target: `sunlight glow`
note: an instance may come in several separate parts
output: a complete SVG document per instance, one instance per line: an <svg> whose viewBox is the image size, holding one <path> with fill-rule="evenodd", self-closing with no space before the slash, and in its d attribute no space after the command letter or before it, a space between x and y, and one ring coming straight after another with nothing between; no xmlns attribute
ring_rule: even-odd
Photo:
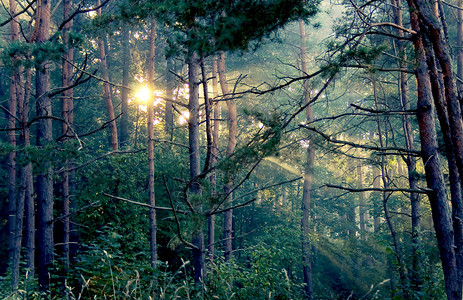
<svg viewBox="0 0 463 300"><path fill-rule="evenodd" d="M179 118L179 123L182 125L186 123L187 123L188 120L190 115L189 112L190 111L184 111L186 112L182 112L181 116Z"/></svg>
<svg viewBox="0 0 463 300"><path fill-rule="evenodd" d="M143 103L147 103L150 99L151 97L151 93L149 89L145 86L141 88L136 95L136 97L142 101Z"/></svg>

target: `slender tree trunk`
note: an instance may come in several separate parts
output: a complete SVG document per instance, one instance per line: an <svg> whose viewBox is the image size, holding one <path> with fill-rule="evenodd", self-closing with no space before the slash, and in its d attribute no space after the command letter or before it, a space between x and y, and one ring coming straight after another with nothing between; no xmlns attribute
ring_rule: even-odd
<svg viewBox="0 0 463 300"><path fill-rule="evenodd" d="M63 87L69 87L72 83L72 67L71 63L73 62L74 51L70 43L68 34L72 27L73 23L71 20L64 27L62 32L63 40L65 47L66 48L62 65L62 83ZM69 134L70 128L67 126L73 126L73 89L68 89L63 92L62 105L62 117L67 123L62 123L62 131L63 135ZM65 217L63 221L63 253L65 265L69 270L70 267L70 217ZM68 171L64 171L62 175L62 189L63 211L63 215L69 215L70 209L70 175ZM67 20L71 12L72 0L64 0L63 6L64 14L64 19ZM64 163L64 168L66 169L72 164L66 159Z"/></svg>
<svg viewBox="0 0 463 300"><path fill-rule="evenodd" d="M421 290L422 279L420 277L421 261L420 256L421 240L420 236L421 228L421 207L419 193L410 193L411 211L412 245L413 243L412 254L413 258L412 267L410 271L411 279L413 285L413 289L418 292ZM409 155L404 157L405 162L407 166L409 187L410 189L414 190L418 189L418 178L416 168L416 160L413 156ZM399 80L400 82L400 94L401 104L403 111L409 111L410 109L409 93L407 75L405 72L401 72ZM407 114L403 114L403 125L406 145L406 149L415 150L413 133L410 118ZM402 64L399 65L402 69Z"/></svg>
<svg viewBox="0 0 463 300"><path fill-rule="evenodd" d="M211 166L212 154L213 141L212 140L212 133L210 113L211 113L211 105L209 97L207 77L207 74L204 62L204 58L202 56L200 59L200 65L203 90L204 97L205 113L206 137L206 155L204 167L202 172L208 172Z"/></svg>
<svg viewBox="0 0 463 300"><path fill-rule="evenodd" d="M118 140L117 127L115 117L114 109L112 101L111 91L109 81L107 58L106 58L104 37L98 37L98 45L102 77L105 82L103 82L104 92L104 96L105 98L109 121L110 121L109 126L111 134L111 147L113 151L118 151ZM101 16L101 8L97 10L97 14ZM97 5L100 5L100 0L97 0Z"/></svg>
<svg viewBox="0 0 463 300"><path fill-rule="evenodd" d="M220 108L219 102L215 102L213 105L213 121L212 144L212 149L211 166L212 170L210 179L211 187L211 196L216 198L216 184L217 174L215 168L218 158L218 148L219 130ZM209 243L208 249L210 262L214 262L215 242L215 214L208 217L208 221ZM214 100L218 94L218 77L217 62L216 57L213 57L212 62L212 92Z"/></svg>
<svg viewBox="0 0 463 300"><path fill-rule="evenodd" d="M128 26L123 26L122 31L122 83L123 87L121 89L121 109L120 132L120 146L126 146L129 142L129 116L128 107L129 93L128 89L130 72L131 61L130 56L130 31Z"/></svg>
<svg viewBox="0 0 463 300"><path fill-rule="evenodd" d="M202 214L203 206L200 198L201 192L201 187L198 181L198 177L200 173L199 126L199 113L200 109L199 102L199 94L198 89L199 85L198 74L199 63L197 54L193 51L188 59L189 85L189 102L188 106L189 112L189 118L188 122L189 132L189 149L190 171L190 179L192 183L190 187L190 192L195 195L193 204L197 214ZM203 228L201 227L196 229L193 238L193 244L198 248L193 250L194 281L198 283L206 278L204 238Z"/></svg>
<svg viewBox="0 0 463 300"><path fill-rule="evenodd" d="M23 214L23 204L21 210L21 205L22 197L17 198L16 179L16 130L15 132L16 125L17 105L20 100L20 86L22 83L21 73L22 67L12 71L10 82L10 91L8 121L8 127L10 130L8 133L9 144L13 150L8 154L8 194L9 216L8 220L9 232L9 260L11 271L12 280L11 284L12 290L17 290L19 282L19 269L21 249L22 218ZM19 41L19 30L16 17L10 23L11 42ZM10 9L10 13L13 17L16 13L16 1L9 0ZM19 59L13 55L12 60L12 66Z"/></svg>
<svg viewBox="0 0 463 300"><path fill-rule="evenodd" d="M457 75L459 79L459 80L463 80L463 0L459 0L458 2L459 8L457 11ZM460 96L461 99L463 91L462 85L461 81L458 85ZM460 107L463 112L462 104L460 100Z"/></svg>
<svg viewBox="0 0 463 300"><path fill-rule="evenodd" d="M168 99L175 100L174 96L174 92L176 84L176 81L173 73L175 70L175 63L173 58L167 58L166 82L166 94ZM171 140L173 136L173 125L174 127L173 118L173 103L169 101L166 101L165 120L165 130Z"/></svg>
<svg viewBox="0 0 463 300"><path fill-rule="evenodd" d="M421 289L422 281L420 277L421 262L420 255L420 236L421 226L420 199L418 193L410 193L412 230L412 267L410 271L410 275L412 284L412 289L418 293ZM399 72L399 94L402 110L405 111L410 111L409 91L407 73ZM413 156L409 155L403 157L408 169L408 176L409 188L413 190L418 188L418 179L416 173L416 161ZM403 126L406 145L406 149L414 150L414 139L412 131L412 127L409 115L403 114ZM392 0L395 23L403 28L402 0ZM407 68L406 61L407 59L405 49L404 41L397 41L398 55L398 65L401 70ZM403 30L397 30L397 35L402 38L404 35Z"/></svg>
<svg viewBox="0 0 463 300"><path fill-rule="evenodd" d="M16 248L16 224L19 220L19 216L20 212L18 206L16 186L16 150L12 150L8 156L8 202L9 216L8 220L9 232L9 256L12 273L12 288L15 290L18 286L19 270L20 246ZM10 130L8 134L10 146L14 149L16 148L16 132L12 129L16 128L15 120L16 114L16 79L20 78L14 75L13 75L11 80L10 91L8 126Z"/></svg>
<svg viewBox="0 0 463 300"><path fill-rule="evenodd" d="M53 237L53 223L51 222L53 218L53 190L52 167L50 161L44 160L41 165L41 171L37 178L37 205L38 221L37 236L38 258L39 284L42 291L49 291L50 278L49 269L53 260L53 250L54 246ZM36 96L37 116L40 118L37 124L37 146L43 147L52 142L52 120L46 117L52 116L52 110L51 99L48 94L50 86L49 82L50 72L49 62L45 60L36 66ZM40 0L37 4L37 17L36 21L39 27L37 33L36 43L40 44L48 41L50 36L50 13L51 1L47 0Z"/></svg>
<svg viewBox="0 0 463 300"><path fill-rule="evenodd" d="M34 278L35 270L35 221L35 209L34 192L32 166L32 162L28 162L23 166L21 168L21 184L24 188L24 192L20 196L25 199L20 201L24 201L25 205L25 241L24 241L26 253L25 252L26 267L28 274L28 279ZM30 129L27 125L29 120L32 71L31 69L26 69L26 78L24 90L24 97L22 97L23 103L20 102L18 106L19 110L19 115L21 122L21 132L20 139L22 148L26 148L30 146Z"/></svg>
<svg viewBox="0 0 463 300"><path fill-rule="evenodd" d="M305 288L305 292L307 299L315 299L313 287L311 254L310 237L310 223L311 195L313 176L313 170L315 155L314 145L310 143L307 149L303 187L302 206L302 218L301 222L302 232L302 253L303 269ZM301 66L303 75L308 75L308 68L306 50L306 35L303 20L299 20L299 25L301 40ZM310 90L308 80L304 80L303 87L304 104L310 103ZM308 105L306 109L306 120L309 125L313 120L313 110L311 105Z"/></svg>
<svg viewBox="0 0 463 300"><path fill-rule="evenodd" d="M360 235L361 239L366 240L366 221L365 194L364 192L360 192L359 195L359 215ZM362 166L360 163L357 167L358 178L358 182L359 188L363 187L364 183L363 173Z"/></svg>
<svg viewBox="0 0 463 300"><path fill-rule="evenodd" d="M373 205L373 210L374 214L373 219L373 229L375 233L379 233L380 229L380 220L379 216L381 211L380 209L380 205L374 201ZM373 186L376 190L376 188L380 189L380 177L381 175L379 166L375 165L373 167L372 165L373 177ZM379 198L379 192L374 192L371 194L375 196L373 196L373 201L378 200Z"/></svg>
<svg viewBox="0 0 463 300"><path fill-rule="evenodd" d="M151 207L149 211L150 229L150 260L152 269L156 268L157 254L157 246L156 235L157 231L156 224L156 210L154 209L155 203L155 176L154 153L154 109L152 95L154 88L155 66L154 62L155 56L155 42L157 33L156 30L156 23L153 18L151 21L149 57L148 78L150 97L147 104L148 108L147 127L148 125L148 154L149 176L148 187L149 185L149 203Z"/></svg>
<svg viewBox="0 0 463 300"><path fill-rule="evenodd" d="M228 114L228 129L229 133L228 138L228 143L226 153L227 157L230 157L233 153L236 146L237 128L237 112L235 100L230 99L230 93L227 85L225 71L225 53L220 51L218 62L218 72L222 93L226 98ZM224 257L227 262L232 258L233 252L233 210L229 210L225 212L224 219ZM225 175L225 189L224 193L227 194L233 189L233 181L232 170L226 170ZM228 200L229 203L233 201L233 194L230 194Z"/></svg>
<svg viewBox="0 0 463 300"><path fill-rule="evenodd" d="M406 279L404 266L402 260L402 255L395 229L392 222L390 215L389 208L387 202L391 194L384 192L383 195L383 208L386 222L390 231L395 252L395 256L397 261L397 264L403 296L407 300L409 296L406 287ZM383 184L384 188L389 188L389 180L387 174L386 165L387 163L384 155L383 155L380 162L381 172L381 177ZM378 133L380 145L383 148L387 146L384 140L383 136L382 125L378 116L376 119L377 123ZM373 85L373 89L376 109L379 110L379 106L377 92L376 79L374 78L372 79Z"/></svg>
<svg viewBox="0 0 463 300"><path fill-rule="evenodd" d="M430 201L435 230L438 243L444 276L447 299L461 300L461 288L459 284L455 253L454 248L454 235L448 202L448 198L438 151L437 137L433 112L432 92L426 59L419 22L418 10L413 0L408 0L410 11L410 18L412 29L419 33L413 37L413 41L417 62L417 67L416 72L418 96L417 111L418 121L420 133L422 156L425 167L426 178L428 187L433 191L428 193L428 195Z"/></svg>

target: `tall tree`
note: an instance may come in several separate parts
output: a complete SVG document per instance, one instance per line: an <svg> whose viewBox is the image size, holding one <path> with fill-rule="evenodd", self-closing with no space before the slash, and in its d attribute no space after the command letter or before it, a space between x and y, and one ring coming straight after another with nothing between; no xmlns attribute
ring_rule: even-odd
<svg viewBox="0 0 463 300"><path fill-rule="evenodd" d="M199 117L200 108L199 101L199 82L198 78L199 62L199 58L197 53L193 51L189 53L188 62L188 73L189 95L188 109L189 113L188 125L189 131L189 146L190 180L190 192L194 201L193 205L196 214L203 214L203 204L201 198L201 187L199 181L198 181L200 173L200 156ZM205 255L204 234L203 229L201 224L196 224L198 225L193 234L193 244L195 247L193 253L194 279L197 283L205 279L206 274L205 261Z"/></svg>
<svg viewBox="0 0 463 300"><path fill-rule="evenodd" d="M37 209L38 219L37 236L38 264L39 286L43 290L48 292L50 275L49 272L53 259L53 251L54 247L53 236L53 207L54 203L53 194L53 175L51 163L49 159L45 159L42 163L39 175L37 177ZM45 55L43 59L36 64L36 98L37 115L39 119L37 122L37 146L43 148L53 141L52 132L52 110L51 99L49 95L50 85L50 64ZM50 20L51 4L51 0L40 0L37 4L36 24L38 24L36 43L42 45L49 41L51 25Z"/></svg>
<svg viewBox="0 0 463 300"><path fill-rule="evenodd" d="M420 134L422 154L422 158L425 163L425 169L427 184L431 191L428 195L431 204L434 226L436 233L444 275L446 292L448 299L461 299L461 287L459 287L459 283L454 246L454 235L448 202L448 198L438 151L437 137L434 118L434 108L432 96L432 90L426 60L426 53L423 44L424 34L421 29L420 24L420 17L418 14L419 9L413 0L409 0L408 3L410 10L410 21L412 29L419 33L413 37L413 41L417 63L416 73L418 97L417 110L418 121Z"/></svg>
<svg viewBox="0 0 463 300"><path fill-rule="evenodd" d="M366 207L365 194L364 192L360 192L358 196L359 196L359 219L360 235L361 239L366 239ZM363 187L364 185L364 179L363 166L360 164L358 164L357 169L358 180L358 184L359 188Z"/></svg>
<svg viewBox="0 0 463 300"><path fill-rule="evenodd" d="M122 41L122 77L121 100L121 109L120 132L120 145L127 145L129 138L129 111L128 107L129 101L129 90L128 90L130 71L131 62L130 53L130 31L128 26L124 24L122 30L121 43Z"/></svg>
<svg viewBox="0 0 463 300"><path fill-rule="evenodd" d="M210 168L212 169L210 178L211 188L211 195L213 198L216 197L217 191L216 180L217 182L217 173L215 168L218 158L219 131L220 113L220 102L216 100L213 104L213 122L212 145L212 151L211 164ZM209 236L208 242L209 242L208 246L209 258L212 263L214 261L215 245L215 214L213 214L208 217L208 230ZM218 92L218 77L217 58L214 56L212 60L212 93L213 99L216 99Z"/></svg>
<svg viewBox="0 0 463 300"><path fill-rule="evenodd" d="M235 149L237 142L236 140L237 136L237 110L235 100L231 97L229 89L227 85L227 81L225 73L225 54L222 50L219 54L218 63L218 72L222 93L226 100L228 115L228 141L226 153L227 157L231 157ZM233 210L230 209L225 212L224 219L224 232L223 236L224 240L224 255L226 262L232 258L233 250ZM233 203L233 193L231 193L233 186L233 170L227 170L225 172L225 194L228 195L228 203Z"/></svg>
<svg viewBox="0 0 463 300"><path fill-rule="evenodd" d="M153 269L156 267L157 255L157 231L156 212L155 208L156 203L155 198L155 174L154 151L154 102L153 95L154 89L155 63L156 35L157 35L155 19L151 19L151 24L149 45L148 82L149 97L147 105L148 107L148 115L147 119L148 129L148 157L149 175L148 179L149 199L150 210L149 208L150 232L150 262Z"/></svg>
<svg viewBox="0 0 463 300"><path fill-rule="evenodd" d="M301 222L302 232L302 250L303 270L305 287L305 291L307 299L315 299L313 288L313 280L311 256L310 233L310 220L312 204L312 197L313 169L314 166L315 152L314 144L309 142L309 146L306 151L306 158L304 172L304 177L302 201L302 218ZM309 74L308 67L306 48L307 39L303 20L299 20L299 26L301 42L300 49L302 77ZM310 106L310 89L308 80L307 79L303 81L303 91L304 103L306 106L306 123L310 125L313 120L313 109L311 104Z"/></svg>
<svg viewBox="0 0 463 300"><path fill-rule="evenodd" d="M412 233L412 267L410 271L412 284L412 289L416 291L420 290L421 283L420 276L420 260L419 256L421 223L421 207L419 194L414 192L410 193ZM410 101L408 79L408 74L404 71L399 71L398 87L401 109L405 112L410 111ZM412 154L401 156L407 166L409 188L412 190L418 190L418 181L416 167L416 159ZM402 119L406 150L415 150L412 125L409 114L405 113ZM398 37L403 38L405 33L401 29L403 26L402 0L391 0L395 24L399 26L396 33ZM406 64L407 58L405 44L404 40L396 40L396 53L398 58L397 63L400 70L406 70L407 66Z"/></svg>
<svg viewBox="0 0 463 300"><path fill-rule="evenodd" d="M171 57L166 58L167 62L166 74L165 79L166 77L166 94L168 99L174 100L174 93L176 82L174 74L175 70L175 60ZM172 140L173 134L173 129L174 125L173 118L173 103L170 101L166 101L165 116L165 129L167 134Z"/></svg>
<svg viewBox="0 0 463 300"><path fill-rule="evenodd" d="M71 44L69 34L73 24L73 20L72 19L63 26L62 35L65 48L65 51L62 64L62 86L66 89L63 93L62 104L62 117L65 122L62 123L62 133L64 137L69 134L74 122L74 113L73 88L70 88L72 84L72 78L73 72L72 65L74 57L74 50ZM64 165L65 170L62 175L62 188L63 214L66 216L63 221L63 251L64 261L67 268L70 267L70 220L69 216L70 210L70 200L71 194L70 185L71 187L70 178L72 177L67 170L71 163L67 160L65 160ZM63 7L63 12L64 20L68 20L71 14L72 0L64 0Z"/></svg>
<svg viewBox="0 0 463 300"><path fill-rule="evenodd" d="M98 46L100 62L101 71L103 80L104 94L105 101L108 114L110 133L111 143L111 147L113 151L118 151L119 146L118 141L118 137L116 121L112 99L109 77L107 59L105 51L105 44L104 40L105 33L102 33L103 36L98 36ZM97 11L97 15L101 16L101 6ZM97 6L100 7L100 0L97 0Z"/></svg>
<svg viewBox="0 0 463 300"><path fill-rule="evenodd" d="M21 246L22 226L24 203L21 197L17 198L16 175L16 129L17 107L18 101L20 103L22 78L21 73L23 69L18 67L15 71L13 68L10 81L10 94L8 112L8 137L11 150L8 156L8 192L9 214L8 224L9 226L9 257L12 279L12 289L16 291L19 281L19 270ZM12 43L19 41L19 28L17 19L15 17L10 23L10 34ZM16 1L9 0L10 10L10 16L16 16ZM14 66L18 59L15 54L12 57L12 65Z"/></svg>

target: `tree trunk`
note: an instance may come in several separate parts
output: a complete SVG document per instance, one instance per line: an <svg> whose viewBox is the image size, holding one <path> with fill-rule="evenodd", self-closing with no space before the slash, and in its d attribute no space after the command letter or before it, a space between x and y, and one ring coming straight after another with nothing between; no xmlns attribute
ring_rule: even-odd
<svg viewBox="0 0 463 300"><path fill-rule="evenodd" d="M175 88L176 84L176 80L173 72L175 72L175 63L173 58L167 58L166 82L166 95L167 99L175 100L174 93ZM165 130L172 141L173 135L173 128L174 124L173 119L173 103L169 101L166 101L165 120Z"/></svg>
<svg viewBox="0 0 463 300"><path fill-rule="evenodd" d="M372 202L374 215L373 218L373 229L375 233L379 233L380 229L380 220L379 216L381 211L380 209L380 205L375 201L379 199L379 192L372 192L374 204ZM373 186L376 190L380 188L380 175L381 177L379 166L375 165L373 167L372 165L373 179Z"/></svg>
<svg viewBox="0 0 463 300"><path fill-rule="evenodd" d="M418 193L410 193L411 210L412 244L412 267L410 271L410 275L412 284L412 290L418 293L421 289L422 281L420 277L421 262L420 255L420 238L421 224L420 199ZM399 97L403 111L410 111L408 79L408 74L404 72L399 72ZM408 176L409 188L413 190L418 189L418 180L416 172L416 160L412 155L402 156L408 168ZM414 150L414 142L413 131L409 115L403 114L403 126L406 145L406 149L410 150ZM404 41L396 41L398 52L398 65L401 70L407 68L406 62L407 60L405 49ZM392 0L395 23L403 28L402 4L402 0ZM404 37L404 32L398 29L396 34L400 37Z"/></svg>
<svg viewBox="0 0 463 300"><path fill-rule="evenodd" d="M405 299L408 299L409 295L406 286L406 282L405 269L402 260L402 255L397 236L390 214L388 204L387 202L392 193L389 192L383 192L383 208L385 219L391 234L392 240L393 245L397 262L397 266L399 274L402 292ZM386 167L387 163L384 154L380 158L381 177L383 184L384 189L389 187L389 180ZM383 137L382 125L378 116L376 119L379 139L379 143L381 148L387 147ZM376 78L372 78L373 85L373 89L375 102L375 106L376 110L379 110L379 106L377 93Z"/></svg>
<svg viewBox="0 0 463 300"><path fill-rule="evenodd" d="M455 236L455 249L457 265L460 273L460 286L463 279L463 209L463 199L462 195L460 174L457 166L457 162L453 150L454 142L451 136L447 107L442 90L443 82L442 74L438 72L438 66L432 50L426 53L429 72L432 91L437 114L447 153L447 158L449 173L450 192L452 207L452 217ZM431 49L431 46L427 47L426 43L424 48Z"/></svg>
<svg viewBox="0 0 463 300"><path fill-rule="evenodd" d="M359 196L359 216L360 234L360 238L364 240L366 239L366 220L365 193L360 191ZM364 184L362 165L360 163L357 167L358 178L358 182L359 188L362 188Z"/></svg>
<svg viewBox="0 0 463 300"><path fill-rule="evenodd" d="M129 113L128 109L129 93L128 87L129 83L130 69L131 64L130 53L130 31L128 26L124 25L122 29L122 83L123 87L121 89L121 109L120 132L120 146L127 146L129 142Z"/></svg>
<svg viewBox="0 0 463 300"><path fill-rule="evenodd" d="M219 55L218 64L218 72L222 93L226 98L228 114L228 129L229 133L228 138L228 143L226 153L227 157L230 157L233 153L236 146L237 128L237 112L235 100L230 99L230 93L227 85L225 71L225 54L222 50ZM233 253L233 210L227 210L224 215L224 255L225 261L229 261L232 257ZM225 177L225 183L224 194L228 194L233 188L233 170L226 170ZM230 194L227 201L230 204L233 200L233 194Z"/></svg>
<svg viewBox="0 0 463 300"><path fill-rule="evenodd" d="M463 80L463 0L459 0L458 2L459 8L457 11L457 75L460 80ZM461 99L463 92L462 84L461 82L458 84L460 96ZM460 106L460 107L463 112L463 109L461 105Z"/></svg>
<svg viewBox="0 0 463 300"><path fill-rule="evenodd" d="M417 112L420 133L422 157L424 163L427 183L432 192L427 193L430 201L435 230L438 243L444 276L447 299L457 299L461 300L461 288L459 284L455 253L454 248L454 235L443 174L439 156L436 130L433 112L432 90L426 60L425 51L423 45L419 22L418 10L413 0L408 0L410 11L411 28L419 33L413 37L413 41L417 62L416 74L418 95Z"/></svg>
<svg viewBox="0 0 463 300"><path fill-rule="evenodd" d="M12 71L10 82L10 91L8 121L8 127L10 131L8 133L9 144L13 150L8 154L8 203L9 215L8 222L9 230L8 234L9 240L9 260L11 271L12 280L11 284L12 290L17 290L19 282L19 269L21 250L22 222L24 206L24 198L21 197L17 198L16 179L16 130L15 132L16 125L17 105L20 101L22 79L21 77L22 67ZM10 23L11 42L19 41L19 29L16 17ZM16 13L16 1L10 0L10 15L14 16ZM12 66L19 59L14 55L12 58Z"/></svg>
<svg viewBox="0 0 463 300"><path fill-rule="evenodd" d="M156 25L154 18L151 21L150 39L148 71L148 82L150 94L147 105L148 109L147 125L148 127L148 154L149 176L148 184L149 190L149 201L150 207L149 211L150 229L150 260L152 269L156 268L157 254L157 245L156 236L157 232L156 223L156 211L154 207L156 203L155 200L155 176L154 153L154 109L153 94L154 88L155 66L154 62L155 56Z"/></svg>
<svg viewBox="0 0 463 300"><path fill-rule="evenodd" d="M203 90L204 99L205 113L206 138L206 154L205 163L203 168L203 172L208 172L211 166L212 154L212 133L210 113L211 113L211 105L209 97L207 77L207 74L204 62L204 58L202 56L200 59L200 65Z"/></svg>
<svg viewBox="0 0 463 300"><path fill-rule="evenodd" d="M448 122L450 127L451 145L456 162L459 175L463 174L463 125L460 104L458 96L451 57L450 48L446 41L446 37L442 35L441 26L436 12L429 7L429 3L419 0L414 0L422 21L426 27L426 31L432 44L436 58L439 63L442 72L444 87L444 93L448 116ZM456 213L463 216L463 207L459 205L460 212ZM460 280L460 290L463 285L463 280ZM460 180L463 185L463 176L460 176ZM463 267L463 262L458 264Z"/></svg>
<svg viewBox="0 0 463 300"><path fill-rule="evenodd" d="M62 67L62 83L63 87L69 87L72 83L72 65L74 53L69 40L68 34L72 27L73 23L71 20L64 27L62 32L63 40L65 47L65 52ZM69 126L73 126L73 89L68 89L63 92L62 105L62 117L68 123L62 123L62 134L65 135L69 134L70 130ZM65 266L69 269L70 265L70 218L66 216L63 220L63 254ZM62 189L63 211L63 215L69 215L70 209L70 177L69 172L64 171L62 175ZM64 19L67 20L71 12L72 0L64 0L63 8L64 12ZM64 168L66 169L72 164L66 159L64 163Z"/></svg>
<svg viewBox="0 0 463 300"><path fill-rule="evenodd" d="M103 83L105 100L108 113L110 133L111 133L111 147L113 151L118 151L118 142L117 127L115 117L114 109L112 101L111 91L109 81L108 67L105 50L105 46L104 37L98 37L98 44L100 63L102 77L104 81ZM97 11L97 15L101 16L101 7ZM97 6L101 5L100 4L100 0L97 0Z"/></svg>
<svg viewBox="0 0 463 300"><path fill-rule="evenodd" d="M25 252L26 267L28 274L28 279L34 278L35 270L35 228L35 210L34 191L33 180L32 163L28 162L23 166L21 168L21 176L20 174L21 187L24 187L24 191L21 191L20 197L24 199L18 201L24 201L25 205L25 241L24 241L26 253ZM32 69L26 69L26 80L24 90L24 97L21 98L18 106L21 123L21 131L20 140L22 148L26 148L30 146L30 129L27 125L29 120L30 106L30 100Z"/></svg>
<svg viewBox="0 0 463 300"><path fill-rule="evenodd" d="M197 53L193 52L188 59L189 85L189 102L188 106L189 112L189 120L188 124L189 130L189 150L190 172L190 179L192 183L190 187L190 192L195 195L193 205L197 214L202 214L203 206L200 198L201 188L198 179L200 172L199 127L199 110L200 112L198 85L199 87L198 74L198 70L199 66ZM204 239L203 227L201 226L195 229L193 236L193 244L198 248L193 250L194 281L197 283L205 279L205 262Z"/></svg>
<svg viewBox="0 0 463 300"><path fill-rule="evenodd" d="M40 289L43 291L48 291L50 282L49 268L53 261L53 250L54 246L53 237L53 223L51 222L53 218L53 189L52 168L50 160L44 160L41 164L41 171L37 178L37 209L38 217L37 240L39 280ZM39 118L37 125L37 146L42 148L53 141L52 134L52 122L50 118L52 111L51 99L48 93L49 91L50 63L46 60L39 63L36 68L36 97L37 115ZM37 3L37 10L38 12L36 22L39 26L36 41L39 44L47 42L50 36L50 13L51 1L47 0L42 0Z"/></svg>
<svg viewBox="0 0 463 300"><path fill-rule="evenodd" d="M313 170L315 155L314 145L310 142L306 154L306 160L304 174L303 192L302 201L302 218L301 222L302 232L302 255L303 269L305 288L305 292L307 299L315 299L313 287L311 254L310 251L311 247L310 242L310 222L311 196L313 176ZM308 68L306 50L306 35L303 20L299 20L299 25L301 40L301 69L303 77L308 74ZM303 91L304 101L306 105L310 102L310 90L308 80L304 80L303 87ZM313 110L311 105L308 105L306 109L306 119L308 125L313 121Z"/></svg>
<svg viewBox="0 0 463 300"><path fill-rule="evenodd" d="M215 168L218 158L218 148L219 130L220 108L219 102L215 102L213 105L213 121L212 144L211 168L212 170L210 179L211 187L211 196L216 198L217 190L216 184L217 174ZM209 244L208 249L210 262L214 262L215 243L215 214L208 217L208 219ZM217 98L218 92L218 78L217 61L216 57L213 57L212 62L212 91L213 99Z"/></svg>

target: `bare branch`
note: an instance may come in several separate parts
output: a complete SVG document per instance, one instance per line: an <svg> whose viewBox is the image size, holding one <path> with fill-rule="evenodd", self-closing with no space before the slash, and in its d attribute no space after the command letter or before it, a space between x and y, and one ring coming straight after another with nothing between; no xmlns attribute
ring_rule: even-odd
<svg viewBox="0 0 463 300"><path fill-rule="evenodd" d="M258 189L253 190L237 197L233 200L235 201L262 190L270 189L270 188L282 185L296 181L297 181L303 178L302 177L298 177L293 179L282 182L276 183L277 184L268 185ZM255 201L258 198L254 198L250 200L240 204L235 205L231 207L220 210L214 211L216 212L207 213L206 216L209 216L214 214L218 214L241 207L245 206Z"/></svg>
<svg viewBox="0 0 463 300"><path fill-rule="evenodd" d="M10 18L9 18L5 21L1 23L0 22L0 27L2 27L6 25L10 22L12 21L18 16L24 13L34 4L36 0L33 0L25 7L19 12L13 15L10 15ZM8 12L10 11L8 10L7 10Z"/></svg>
<svg viewBox="0 0 463 300"><path fill-rule="evenodd" d="M163 177L163 182L165 187L168 194L169 199L171 206L173 210L174 216L176 223L177 229L177 233L180 240L185 244L196 250L200 250L198 247L191 243L190 243L184 239L181 233L180 223L175 210L174 208L173 199L164 176Z"/></svg>
<svg viewBox="0 0 463 300"><path fill-rule="evenodd" d="M188 212L171 208L167 207L152 206L148 204L140 202L113 195L107 193L103 193L103 195L113 199L116 200L118 200L130 203L135 205L149 208L153 208L157 210L174 211L172 212L184 214L188 214Z"/></svg>
<svg viewBox="0 0 463 300"><path fill-rule="evenodd" d="M426 188L415 189L397 188L352 188L341 186L329 184L325 184L324 186L348 191L349 192L365 192L369 191L386 192L392 193L393 192L399 192L414 193L427 194L433 191L433 190Z"/></svg>
<svg viewBox="0 0 463 300"><path fill-rule="evenodd" d="M67 169L61 169L57 171L59 172L69 172L74 171L87 166L93 163L94 162L99 160L107 156L115 154L134 153L136 153L147 150L145 149L136 149L138 150L133 150L119 151L121 150L116 151L112 151L105 153L86 162L80 165Z"/></svg>
<svg viewBox="0 0 463 300"><path fill-rule="evenodd" d="M82 207L81 208L69 213L53 219L47 222L49 224L54 223L54 222L62 220L71 216L77 213L87 209L87 208L94 207L100 204L100 201L96 201Z"/></svg>
<svg viewBox="0 0 463 300"><path fill-rule="evenodd" d="M62 30L66 24L72 20L76 15L93 11L97 10L105 5L111 0L104 0L101 4L95 7L90 8L86 9L80 9L81 5L79 5L79 8L65 20L62 22L58 29L58 30Z"/></svg>
<svg viewBox="0 0 463 300"><path fill-rule="evenodd" d="M398 155L402 153L405 153L410 155L419 156L421 155L421 152L419 151L408 149L393 147L379 147L367 145L363 145L347 141L339 140L335 139L328 135L313 127L302 125L302 124L298 126L305 128L314 132L320 135L326 140L329 142L350 146L356 148L382 152L392 152L395 154L394 150L395 151L396 151Z"/></svg>

